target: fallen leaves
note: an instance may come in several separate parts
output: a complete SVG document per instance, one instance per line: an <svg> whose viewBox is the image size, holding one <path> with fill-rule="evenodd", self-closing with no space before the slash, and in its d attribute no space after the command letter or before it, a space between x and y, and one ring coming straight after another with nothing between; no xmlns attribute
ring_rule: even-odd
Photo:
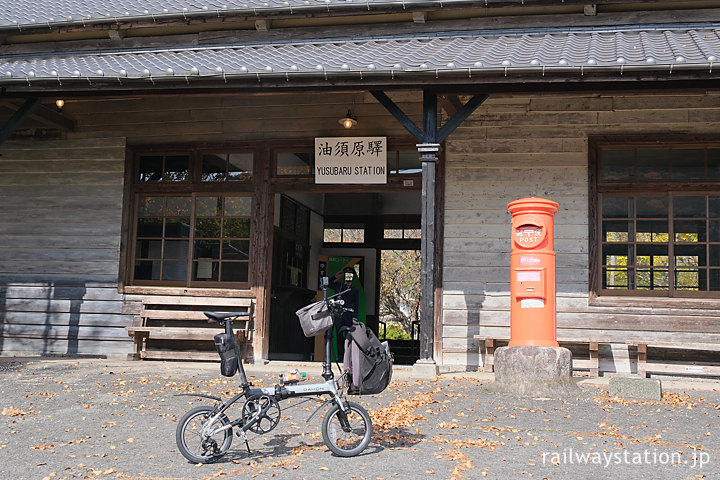
<svg viewBox="0 0 720 480"><path fill-rule="evenodd" d="M21 409L13 407L7 407L2 410L1 414L4 416L16 417L17 416L22 416L41 413L31 410L25 411Z"/></svg>
<svg viewBox="0 0 720 480"><path fill-rule="evenodd" d="M392 403L387 407L369 412L373 422L374 428L381 430L386 430L394 428L408 427L418 420L426 420L425 416L413 412L415 409L432 404L439 403L428 393L424 393L408 399L401 399Z"/></svg>
<svg viewBox="0 0 720 480"><path fill-rule="evenodd" d="M50 397L54 397L56 393L52 392L33 392L35 393L26 394L26 398L30 398L28 397L35 395L33 396Z"/></svg>
<svg viewBox="0 0 720 480"><path fill-rule="evenodd" d="M600 394L593 397L596 402L601 403L605 403L620 404L625 406L636 405L663 405L677 407L684 407L688 409L694 408L705 402L705 398L701 397L694 399L688 394L683 395L679 393L665 392L662 393L662 399L659 401L650 401L628 400L616 397L610 397L608 390L602 390Z"/></svg>
<svg viewBox="0 0 720 480"><path fill-rule="evenodd" d="M504 427L488 426L480 425L482 426L478 427L486 431L493 431L498 432L502 431L505 432L518 433L521 431L518 429L508 427Z"/></svg>
<svg viewBox="0 0 720 480"><path fill-rule="evenodd" d="M437 423L437 428L444 429L456 429L461 427L459 425L455 423L442 422L438 424Z"/></svg>
<svg viewBox="0 0 720 480"><path fill-rule="evenodd" d="M475 439L468 439L460 440L448 439L440 437L433 437L434 442L442 444L450 444L453 448L437 456L447 458L456 463L451 473L451 480L459 480L465 478L465 472L476 468L469 457L459 450L462 448L484 448L488 451L493 451L496 446L505 444L502 442L488 441L481 438ZM480 474L484 477L487 473L485 472Z"/></svg>
<svg viewBox="0 0 720 480"><path fill-rule="evenodd" d="M319 435L320 423L316 418L310 426L305 420L315 407L300 406L297 411L283 408L283 433L251 438L252 455L246 455L242 445L234 447L220 471L209 465L195 468L192 463L173 461L173 455L182 460L175 450L148 450L147 439L158 435L171 435L178 418L188 406L207 401L191 397L173 398L172 393L206 392L220 397L236 392L232 381L195 376L190 379L174 374L173 378L149 375L141 377L116 373L104 373L100 382L72 382L73 393L68 385L53 380L49 385L30 386L18 397L5 399L8 407L2 411L7 424L35 410L54 412L53 431L36 429L34 424L45 422L44 414L18 421L14 426L19 433L29 433L32 440L22 444L22 453L33 462L48 461L46 470L35 478L41 478L54 468L59 472L48 480L64 478L273 478L319 478L329 475L368 480L381 473L383 478L438 478L465 480L489 476L486 467L511 462L514 454L520 458L538 442L546 442L547 448L567 442L574 446L579 442L591 449L631 449L634 442L650 448L671 448L685 451L706 449L716 453L718 433L712 435L720 408L715 394L707 394L708 401L680 394L667 395L653 406L641 408L633 401L629 409L605 397L599 397L603 407L614 408L613 415L584 417L584 408L599 410L593 401L566 406L528 401L502 401L473 389L477 382L467 380L393 383L383 397L362 397L356 400L370 410L375 426L371 446L358 460L369 466L365 472L356 466L351 477L336 468L331 456ZM697 418L702 412L709 420L687 426L687 441L672 429L673 419ZM65 402L70 402L77 418L87 414L85 422L65 422L62 413ZM86 446L65 447L58 442L87 434ZM533 462L524 475L540 478ZM401 458L402 466L385 463L381 470L375 464ZM0 457L13 450L0 442ZM619 414L627 411L634 415L627 423ZM92 464L84 468L76 466L81 459ZM656 409L683 415L666 415L655 413ZM19 435L13 438L12 446L17 445ZM164 437L163 442L172 443L172 438ZM653 421L642 419L645 412ZM264 456L263 464L254 460ZM42 393L52 389L58 393ZM112 467L120 472L109 473Z"/></svg>
<svg viewBox="0 0 720 480"><path fill-rule="evenodd" d="M458 448L483 448L488 450L486 451L493 451L495 447L506 444L504 442L496 441L491 441L480 438L474 439L466 439L462 440L448 439L436 436L432 438L434 442L442 444L449 444Z"/></svg>
<svg viewBox="0 0 720 480"><path fill-rule="evenodd" d="M105 475L109 475L116 472L115 471L114 469L100 470L91 469L90 471L91 475L96 476Z"/></svg>

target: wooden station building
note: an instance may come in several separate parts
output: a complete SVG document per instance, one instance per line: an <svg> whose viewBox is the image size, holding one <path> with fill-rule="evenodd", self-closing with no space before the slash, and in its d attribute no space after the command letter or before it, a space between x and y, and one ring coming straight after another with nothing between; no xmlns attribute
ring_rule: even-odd
<svg viewBox="0 0 720 480"><path fill-rule="evenodd" d="M422 251L421 357L443 368L476 369L485 365L484 345L509 335L509 201L534 195L559 202L556 224L558 336L599 343L601 371L635 371L634 353L686 363L680 373L720 373L710 368L720 335L720 2L708 0L641 1L625 0L442 0L150 0L140 3L117 1L0 0L0 353L193 357L201 325L193 323L202 309L253 309L253 320L243 332L249 359L311 359L314 345L301 335L292 312L315 296L322 258L347 257L360 275L367 298L367 321L377 329L380 255L386 249L413 249ZM317 183L317 138L381 139L386 156L385 181L376 183ZM134 347L130 333L155 325ZM347 116L356 123L348 130L337 121ZM340 235L328 242L327 230Z"/></svg>

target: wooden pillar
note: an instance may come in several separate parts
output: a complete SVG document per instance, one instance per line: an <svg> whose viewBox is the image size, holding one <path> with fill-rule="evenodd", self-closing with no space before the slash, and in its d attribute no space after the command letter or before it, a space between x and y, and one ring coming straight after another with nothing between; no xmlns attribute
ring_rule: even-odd
<svg viewBox="0 0 720 480"><path fill-rule="evenodd" d="M420 317L420 359L433 359L434 330L435 252L435 183L437 160L437 152L421 152L420 159L422 166L422 203L421 226L421 294ZM417 149L431 149L435 146L420 144Z"/></svg>
<svg viewBox="0 0 720 480"><path fill-rule="evenodd" d="M426 88L423 92L423 129L418 128L408 116L382 91L373 90L369 91L399 122L414 138L420 142L417 146L422 167L421 268L420 342L420 359L413 367L413 375L417 377L434 377L438 370L434 360L435 332L435 295L440 296L435 287L436 281L440 276L436 274L436 238L438 214L436 210L436 182L438 155L441 143L480 105L488 98L488 94L476 94L449 118L443 127L437 129L438 99L436 91ZM437 346L440 351L442 341L438 341Z"/></svg>
<svg viewBox="0 0 720 480"><path fill-rule="evenodd" d="M251 234L252 238L252 247L251 251L254 259L252 270L252 288L256 301L253 343L253 353L255 361L267 360L269 355L269 328L272 258L274 203L274 198L271 191L270 184L272 161L268 147L262 147L256 153L254 174L255 180L255 189L253 197L253 210Z"/></svg>
<svg viewBox="0 0 720 480"><path fill-rule="evenodd" d="M435 283L435 242L436 200L435 196L436 188L436 175L438 156L440 145L436 142L437 128L437 95L426 88L423 92L423 133L424 143L417 145L422 167L421 243L421 294L420 317L420 360L428 361L434 359L434 305Z"/></svg>

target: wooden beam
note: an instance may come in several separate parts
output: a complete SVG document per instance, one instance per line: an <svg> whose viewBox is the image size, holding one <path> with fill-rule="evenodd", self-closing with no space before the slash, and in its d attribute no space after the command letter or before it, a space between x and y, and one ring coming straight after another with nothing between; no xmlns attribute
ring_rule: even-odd
<svg viewBox="0 0 720 480"><path fill-rule="evenodd" d="M438 94L431 88L423 88L423 130L419 129L399 107L383 91L373 90L369 91L413 136L419 142L417 146L422 166L421 219L421 263L420 348L420 363L434 363L435 307L434 299L435 291L435 261L437 209L436 208L436 173L440 143L462 123L474 110L488 98L489 94L476 94L464 105L457 108L454 101L444 97L449 105L455 112L441 128L437 129L438 103Z"/></svg>
<svg viewBox="0 0 720 480"><path fill-rule="evenodd" d="M457 113L450 118L437 132L437 142L440 143L443 141L470 115L490 96L486 94L476 94L464 105L460 109Z"/></svg>
<svg viewBox="0 0 720 480"><path fill-rule="evenodd" d="M417 24L425 24L427 20L427 12L423 11L419 11L421 12L413 12L412 15L413 22Z"/></svg>
<svg viewBox="0 0 720 480"><path fill-rule="evenodd" d="M423 89L423 130L422 135L423 143L431 144L440 143L438 140L437 119L437 103L438 105L437 95L432 89Z"/></svg>
<svg viewBox="0 0 720 480"><path fill-rule="evenodd" d="M40 99L36 97L32 98L28 98L10 118L5 126L0 129L0 144L12 135L12 134L32 112L40 104Z"/></svg>
<svg viewBox="0 0 720 480"><path fill-rule="evenodd" d="M378 90L370 90L370 92L398 121L418 142L423 143L424 141L424 134L406 114L383 92Z"/></svg>
<svg viewBox="0 0 720 480"><path fill-rule="evenodd" d="M40 104L30 113L30 117L46 125L60 128L66 130L73 130L77 127L77 122L66 115L61 113L50 107ZM17 102L6 100L4 101L0 101L0 104L10 109L17 110L21 105Z"/></svg>
<svg viewBox="0 0 720 480"><path fill-rule="evenodd" d="M450 118L457 113L462 107L462 103L457 95L440 95L438 98L441 106Z"/></svg>
<svg viewBox="0 0 720 480"><path fill-rule="evenodd" d="M66 130L74 130L77 125L77 121L62 113L57 111L50 107L41 104L32 114L31 116L41 122Z"/></svg>

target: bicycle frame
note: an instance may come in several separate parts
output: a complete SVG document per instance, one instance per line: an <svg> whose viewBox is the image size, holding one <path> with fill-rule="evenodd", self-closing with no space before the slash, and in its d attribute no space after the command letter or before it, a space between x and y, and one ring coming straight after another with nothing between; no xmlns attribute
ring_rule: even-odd
<svg viewBox="0 0 720 480"><path fill-rule="evenodd" d="M331 353L332 329L325 331L325 358L323 362L323 371L322 376L326 381L319 383L285 385L279 384L269 387L252 389L249 382L239 352L236 348L236 355L242 391L229 400L222 403L222 407L210 418L206 425L214 425L221 415L240 399L247 399L256 395L265 395L273 398L278 401L293 397L330 395L330 399L321 404L309 417L308 421L325 405L330 402L337 404L343 413L348 413L340 397L340 392L332 370ZM223 426L210 430L204 430L202 434L210 436L233 427L239 427L241 436L246 439L245 432L254 426L265 412L259 411L247 423L243 423L243 418L239 418ZM239 313L230 317L220 320L224 325L225 332L229 337L233 337L232 324L232 319L241 316L246 316L250 313ZM344 290L328 298L324 289L324 300L327 301L344 293ZM215 397L209 397L219 401L223 401ZM332 315L333 306L330 306Z"/></svg>
<svg viewBox="0 0 720 480"><path fill-rule="evenodd" d="M232 359L235 358L240 378L240 392L227 400L207 394L177 394L211 399L215 403L211 406L196 406L185 413L178 423L176 430L176 443L181 454L190 461L196 463L209 463L221 458L230 448L234 432L245 441L247 451L251 453L247 431L262 435L273 431L282 419L281 400L304 397L321 397L319 405L309 417L308 422L322 409L327 407L327 413L322 420L321 432L323 441L333 454L343 457L357 456L366 448L371 440L372 430L372 418L363 406L346 398L345 389L349 376L349 370L341 372L340 380L336 380L332 370L331 357L332 329L325 330L325 357L322 374L324 381L317 383L282 383L269 387L253 388L249 381L237 347L230 344L233 338L232 324L234 319L249 314L239 312L225 313L205 312L208 319L222 324L226 335L216 338L225 374L231 374L233 368ZM332 300L345 291L328 298L326 289L323 296L334 324L340 313L347 311L342 300ZM239 402L242 406L240 414L234 421L225 414L229 408ZM290 406L296 406L313 399L311 398ZM222 438L219 444L215 437Z"/></svg>

